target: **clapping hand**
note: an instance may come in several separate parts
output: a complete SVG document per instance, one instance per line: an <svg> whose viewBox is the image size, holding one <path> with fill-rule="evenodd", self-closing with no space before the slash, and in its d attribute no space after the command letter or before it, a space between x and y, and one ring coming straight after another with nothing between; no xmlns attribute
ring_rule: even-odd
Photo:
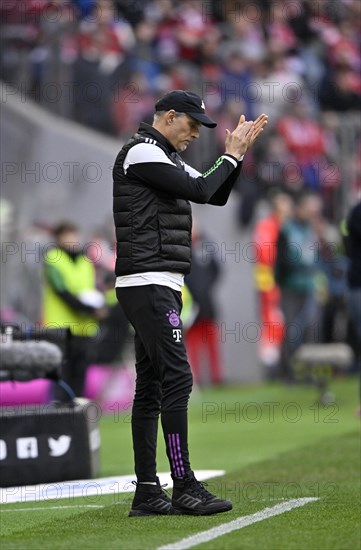
<svg viewBox="0 0 361 550"><path fill-rule="evenodd" d="M262 114L254 121L252 135L250 136L250 140L248 148L251 147L263 131L266 126L268 122L268 117L266 114Z"/></svg>
<svg viewBox="0 0 361 550"><path fill-rule="evenodd" d="M268 121L268 115L262 114L254 121L246 121L244 115L241 115L236 129L232 132L226 129L225 152L230 154L238 159L242 157L246 152L254 143L259 136L263 131Z"/></svg>

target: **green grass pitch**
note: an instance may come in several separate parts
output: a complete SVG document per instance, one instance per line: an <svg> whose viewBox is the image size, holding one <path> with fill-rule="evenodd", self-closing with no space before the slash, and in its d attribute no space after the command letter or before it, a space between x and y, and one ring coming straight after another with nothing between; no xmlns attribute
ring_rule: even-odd
<svg viewBox="0 0 361 550"><path fill-rule="evenodd" d="M131 549L153 549L179 541L183 538L278 504L293 498L314 497L320 499L302 507L238 530L196 547L201 549L300 550L356 550L361 547L360 480L360 420L355 413L358 402L358 381L354 378L333 380L331 387L336 396L336 404L325 405L317 404L317 393L313 387L287 387L276 384L265 384L247 387L231 387L194 391L190 407L190 450L193 469L225 469L225 477L209 480L209 489L234 501L232 512L206 517L175 516L171 517L127 518L132 494L111 495L2 505L0 514L1 530L1 549L50 549L54 550ZM100 423L102 439L101 476L128 474L133 471L129 412L102 417ZM168 471L163 441L159 433L158 470ZM85 509L84 504L98 506Z"/></svg>

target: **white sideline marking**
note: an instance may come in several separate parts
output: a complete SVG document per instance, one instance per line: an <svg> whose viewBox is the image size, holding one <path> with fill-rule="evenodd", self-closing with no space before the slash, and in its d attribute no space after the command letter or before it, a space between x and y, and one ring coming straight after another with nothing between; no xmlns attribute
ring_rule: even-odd
<svg viewBox="0 0 361 550"><path fill-rule="evenodd" d="M41 510L39 511L48 510L62 509L85 508L91 508L96 509L105 507L102 505L66 505L64 506L59 506L37 507L20 508L4 509L0 509L0 513L9 512L29 512Z"/></svg>
<svg viewBox="0 0 361 550"><path fill-rule="evenodd" d="M120 493L134 492L135 488L132 482L135 478L134 474L108 477L83 480L75 480L34 485L0 488L0 504L22 503L33 501L38 502L50 500L55 500L67 498L96 496L98 497L109 494L116 495ZM196 470L195 474L198 480L202 481L212 478L222 476L225 474L224 470ZM173 487L173 481L169 473L158 473L161 484L167 484L168 488Z"/></svg>
<svg viewBox="0 0 361 550"><path fill-rule="evenodd" d="M296 508L301 507L311 502L319 500L317 497L308 497L306 498L293 499L283 503L276 505L271 508L266 508L260 511L250 515L242 517L230 522L222 524L218 526L185 538L177 542L162 546L157 548L157 550L184 550L215 539L229 533L243 528L271 517L279 515Z"/></svg>

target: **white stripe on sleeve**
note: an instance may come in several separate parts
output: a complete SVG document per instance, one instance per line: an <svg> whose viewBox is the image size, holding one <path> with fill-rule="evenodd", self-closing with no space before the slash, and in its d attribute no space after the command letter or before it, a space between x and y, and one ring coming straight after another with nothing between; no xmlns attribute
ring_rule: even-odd
<svg viewBox="0 0 361 550"><path fill-rule="evenodd" d="M138 164L143 163L152 163L154 162L174 165L161 148L151 143L139 143L131 147L126 156L124 162L124 170L126 174L130 165Z"/></svg>
<svg viewBox="0 0 361 550"><path fill-rule="evenodd" d="M191 166L184 163L184 168L187 173L192 177L195 178L197 178L203 175Z"/></svg>

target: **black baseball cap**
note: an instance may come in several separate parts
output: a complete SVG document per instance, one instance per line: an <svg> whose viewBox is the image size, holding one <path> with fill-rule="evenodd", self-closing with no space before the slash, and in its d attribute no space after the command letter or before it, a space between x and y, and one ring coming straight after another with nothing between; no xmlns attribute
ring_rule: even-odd
<svg viewBox="0 0 361 550"><path fill-rule="evenodd" d="M155 103L155 111L167 111L174 109L176 112L185 113L192 117L206 127L213 128L217 126L217 123L210 118L205 113L205 108L204 101L196 94L190 91L179 90L175 90L166 94Z"/></svg>

